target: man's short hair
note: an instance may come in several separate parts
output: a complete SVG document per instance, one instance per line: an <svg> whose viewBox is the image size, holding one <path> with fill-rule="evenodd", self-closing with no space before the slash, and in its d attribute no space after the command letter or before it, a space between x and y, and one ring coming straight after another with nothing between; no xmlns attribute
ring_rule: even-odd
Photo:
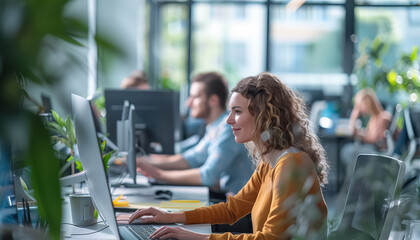
<svg viewBox="0 0 420 240"><path fill-rule="evenodd" d="M216 72L207 72L209 73L204 73L198 74L192 79L192 83L197 82L204 83L205 87L205 92L208 98L212 95L214 95L218 96L219 100L220 106L222 109L226 109L226 105L228 94L228 86L226 80L223 75L220 74Z"/></svg>
<svg viewBox="0 0 420 240"><path fill-rule="evenodd" d="M137 70L136 70L132 72L131 75L124 79L123 80L121 84L121 88L127 89L128 88L136 88L140 86L141 85L147 85L147 87L149 83L148 82L146 74L144 72Z"/></svg>

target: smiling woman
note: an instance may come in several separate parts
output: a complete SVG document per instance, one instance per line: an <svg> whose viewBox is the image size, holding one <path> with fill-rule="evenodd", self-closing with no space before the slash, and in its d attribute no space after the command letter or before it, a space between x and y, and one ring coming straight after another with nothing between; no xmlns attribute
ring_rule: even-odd
<svg viewBox="0 0 420 240"><path fill-rule="evenodd" d="M253 121L253 117L248 110L248 100L240 94L234 91L230 100L230 106L231 112L226 122L232 126L233 133L235 136L235 141L238 143L245 143L251 141L252 135L255 130L255 126Z"/></svg>
<svg viewBox="0 0 420 240"><path fill-rule="evenodd" d="M168 213L155 209L138 210L130 218L130 222L149 214L150 218L142 218L143 222L154 222L169 223L176 222L189 224L202 223L209 223L213 224L224 223L232 224L251 212L253 229L252 233L245 233L237 235L228 232L219 234L204 235L190 232L182 228L162 227L149 237L154 238L205 239L290 239L295 237L305 239L326 239L326 231L327 209L320 187L327 182L327 171L328 167L324 154L324 150L315 134L311 130L303 101L295 95L293 91L276 77L268 72L261 74L243 79L238 84L232 91L232 95L229 106L231 111L226 123L231 125L237 143L246 143L248 149L253 155L257 168L250 180L237 195L230 197L227 202L180 213Z"/></svg>

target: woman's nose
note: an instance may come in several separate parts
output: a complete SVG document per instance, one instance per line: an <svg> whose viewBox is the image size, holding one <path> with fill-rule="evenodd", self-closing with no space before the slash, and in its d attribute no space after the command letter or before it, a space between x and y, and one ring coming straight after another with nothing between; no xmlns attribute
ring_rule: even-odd
<svg viewBox="0 0 420 240"><path fill-rule="evenodd" d="M233 124L233 120L232 113L230 113L226 121L227 124L232 125Z"/></svg>

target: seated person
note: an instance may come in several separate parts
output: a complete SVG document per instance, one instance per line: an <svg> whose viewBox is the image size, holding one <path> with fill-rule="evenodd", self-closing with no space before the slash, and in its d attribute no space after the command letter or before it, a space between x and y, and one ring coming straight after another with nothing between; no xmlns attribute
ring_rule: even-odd
<svg viewBox="0 0 420 240"><path fill-rule="evenodd" d="M146 90L150 89L150 85L149 85L146 74L144 72L137 70L135 70L127 77L122 80L121 85L120 87L123 89L131 89Z"/></svg>
<svg viewBox="0 0 420 240"><path fill-rule="evenodd" d="M137 158L137 162L138 170L146 176L153 178L158 182L182 185L200 185L209 186L214 198L225 200L225 193L231 193L235 194L246 184L253 172L253 166L251 161L244 146L235 142L233 134L230 127L226 122L228 114L226 110L226 103L228 95L228 91L227 84L223 76L217 73L211 72L197 75L193 78L190 90L190 95L186 103L190 110L191 117L204 119L207 125L205 134L199 142L195 146L180 154L172 155L153 155Z"/></svg>
<svg viewBox="0 0 420 240"><path fill-rule="evenodd" d="M366 88L361 90L356 94L355 99L355 104L350 117L350 124L354 129L354 136L362 140L363 143L378 144L385 144L384 137L384 132L388 127L392 119L392 114L384 110L375 93L372 89ZM355 123L357 119L360 115L369 116L369 120L365 129L361 129L357 128ZM377 146L381 148L381 145Z"/></svg>
<svg viewBox="0 0 420 240"><path fill-rule="evenodd" d="M129 217L129 223L140 217L142 223L184 223L188 224L205 223L233 223L244 216L251 212L253 229L252 233L233 234L229 232L222 233L202 234L189 231L181 227L161 227L150 236L151 239L265 239L273 240L284 239L326 239L327 207L325 203L321 189L321 185L327 183L327 172L328 166L325 156L325 152L317 137L310 127L303 100L297 97L291 89L270 73L261 74L241 80L233 90L229 105L231 112L226 121L231 127L237 143L245 143L253 157L257 168L250 180L237 195L230 197L226 203L221 203L189 211L172 213L152 208L138 210Z"/></svg>
<svg viewBox="0 0 420 240"><path fill-rule="evenodd" d="M346 165L356 159L357 155L364 153L374 153L383 148L386 148L385 130L387 130L392 119L392 114L384 110L375 93L371 88L365 88L356 93L354 107L351 113L350 120L350 127L353 128L353 135L355 139L360 141L360 143L349 143L344 146L341 152L341 159ZM359 116L368 116L369 118L366 128L359 128L356 123Z"/></svg>

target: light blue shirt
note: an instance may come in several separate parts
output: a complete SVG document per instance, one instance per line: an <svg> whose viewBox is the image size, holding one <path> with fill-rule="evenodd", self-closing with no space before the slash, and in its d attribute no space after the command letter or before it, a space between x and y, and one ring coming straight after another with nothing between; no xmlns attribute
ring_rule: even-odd
<svg viewBox="0 0 420 240"><path fill-rule="evenodd" d="M233 133L230 126L225 122L229 112L225 112L217 119L206 127L206 133L197 145L183 153L183 158L187 161L191 168L200 168L201 179L203 185L211 187L219 183L220 189L224 192L232 192L236 194L247 182L250 178L254 170L252 162L244 145L235 142Z"/></svg>

